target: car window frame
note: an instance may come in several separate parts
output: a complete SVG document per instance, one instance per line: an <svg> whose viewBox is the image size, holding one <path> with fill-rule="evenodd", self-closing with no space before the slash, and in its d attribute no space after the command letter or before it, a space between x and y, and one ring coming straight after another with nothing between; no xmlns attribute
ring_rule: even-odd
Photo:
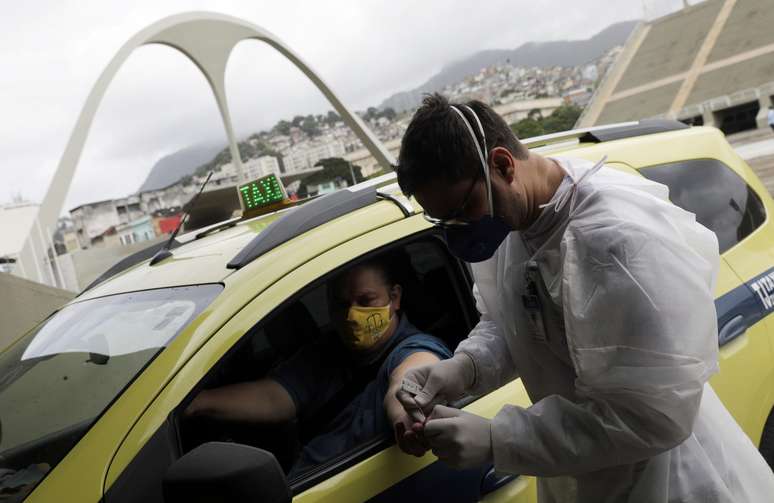
<svg viewBox="0 0 774 503"><path fill-rule="evenodd" d="M374 257L405 246L413 242L422 241L437 240L436 245L444 256L447 268L455 277L457 282L464 282L468 287L472 279L468 270L461 262L450 254L437 229L431 228L395 241L387 246L378 248L348 261L317 279L302 290L289 298L273 311L271 315L276 315L283 309L301 298L304 294L326 282L330 278L344 270L353 267ZM316 467L289 486L294 496L323 482L333 476L378 453L394 444L390 435L383 434ZM463 310L463 316L471 329L476 324L469 316L469 310ZM475 302L471 293L467 295L468 302L468 308L475 310ZM458 291L458 298L462 301L465 296L462 291ZM258 326L270 321L270 316L259 322ZM471 402L476 398L464 401L465 405Z"/></svg>
<svg viewBox="0 0 774 503"><path fill-rule="evenodd" d="M645 175L646 171L653 168L661 168L681 164L695 162L707 161L715 163L730 173L743 183L748 192L753 194L757 201L759 207L763 213L763 220L748 234L723 250L719 250L721 257L730 252L766 227L770 217L770 213L765 202L765 198L760 195L757 188L750 183L743 174L723 160L715 157L701 157L699 158L681 159L638 167L636 171L644 178L655 183L659 183L668 187L670 195L669 201L685 211L690 211L674 202L671 197L672 191L670 187L662 182L656 181ZM707 227L717 238L718 234L714 230Z"/></svg>

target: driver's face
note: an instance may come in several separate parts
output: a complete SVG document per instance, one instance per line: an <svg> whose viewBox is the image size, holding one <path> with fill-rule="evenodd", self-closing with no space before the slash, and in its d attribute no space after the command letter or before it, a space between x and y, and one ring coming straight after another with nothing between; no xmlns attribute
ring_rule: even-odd
<svg viewBox="0 0 774 503"><path fill-rule="evenodd" d="M402 291L399 285L389 285L381 269L366 266L356 267L345 274L333 287L331 307L331 320L343 342L353 350L366 352L382 346L395 332L398 322L396 311L400 309L401 295ZM379 337L368 339L362 338L364 328L362 319L351 318L350 309L355 306L366 308L388 308L388 312L379 316L386 316L387 326L380 325L384 330Z"/></svg>
<svg viewBox="0 0 774 503"><path fill-rule="evenodd" d="M363 267L356 267L348 272L333 288L332 317L337 321L346 320L348 309L353 305L364 307L383 307L392 301L390 289L379 270L373 268Z"/></svg>

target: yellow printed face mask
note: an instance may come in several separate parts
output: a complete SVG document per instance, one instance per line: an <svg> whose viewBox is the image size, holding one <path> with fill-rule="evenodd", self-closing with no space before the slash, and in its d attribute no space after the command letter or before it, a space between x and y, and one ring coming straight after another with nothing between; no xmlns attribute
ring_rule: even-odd
<svg viewBox="0 0 774 503"><path fill-rule="evenodd" d="M384 334L390 326L390 303L382 307L365 307L354 305L349 308L347 319L346 328L342 334L343 341L350 347L355 350L362 351L367 350L378 344Z"/></svg>

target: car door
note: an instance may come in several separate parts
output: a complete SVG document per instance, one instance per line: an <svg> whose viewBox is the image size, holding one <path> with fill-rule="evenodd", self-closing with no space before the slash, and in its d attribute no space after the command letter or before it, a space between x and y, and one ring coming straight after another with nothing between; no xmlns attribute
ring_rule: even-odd
<svg viewBox="0 0 774 503"><path fill-rule="evenodd" d="M754 443L758 445L764 424L774 401L774 370L771 366L772 356L772 335L770 323L765 319L771 310L766 308L760 288L768 286L765 281L773 266L771 247L773 243L771 227L766 217L766 207L772 201L766 193L762 198L752 186L763 187L740 159L733 169L726 163L734 163L735 159L730 157L723 161L716 159L692 159L643 168L639 172L650 179L667 185L670 190L670 197L675 204L695 214L697 221L717 234L721 257L721 261L716 294L716 306L718 317L720 372L711 379L711 383L723 402Z"/></svg>
<svg viewBox="0 0 774 503"><path fill-rule="evenodd" d="M750 177L746 180L737 175L724 185L728 194L729 201L737 201L734 210L734 219L729 218L727 225L734 230L732 245L723 253L723 257L733 270L739 282L731 296L736 306L734 315L726 314L726 326L735 323L739 326L726 329L726 335L721 327L721 336L742 333L739 341L732 341L721 346L721 365L736 366L733 376L726 385L734 391L729 391L729 400L738 401L748 409L739 422L757 446L765 423L774 406L774 369L771 364L774 353L774 320L769 316L774 310L774 226L767 214L771 209L771 199L747 165L740 161L733 171ZM742 350L752 353L746 362L731 363L732 358ZM731 309L730 299L723 306L719 298L718 308Z"/></svg>
<svg viewBox="0 0 774 503"><path fill-rule="evenodd" d="M453 470L441 463L430 453L420 458L405 455L394 444L371 455L336 475L297 494L293 501L363 501L471 501L481 498L487 501L507 501L527 503L536 500L534 479L530 477L508 476L499 476L488 466L462 471ZM414 216L347 243L336 252L337 260L345 258L351 260L363 254L389 245L407 237L429 236L432 231L421 216ZM507 402L527 406L529 402L525 390L518 379L468 404L464 409L491 419ZM470 307L474 304L469 288L470 284L466 282L465 295ZM466 281L462 266L458 263L458 282ZM445 247L439 243L445 253Z"/></svg>
<svg viewBox="0 0 774 503"><path fill-rule="evenodd" d="M361 236L321 255L294 270L263 292L223 326L188 362L152 403L123 442L111 465L106 478L106 487L111 488L114 495L122 491L130 491L137 478L159 487L161 476L172 461L180 455L175 420L175 411L197 385L251 329L310 285L348 263L366 255L405 242L434 240L440 253L448 253L420 216L414 216ZM296 502L399 501L442 498L447 501L470 501L484 496L489 501L535 502L534 480L528 477L499 477L487 466L461 472L448 468L429 453L419 459L402 453L390 439L377 439L323 467L312 476L292 483L291 488ZM507 403L529 405L521 382L517 380L468 404L466 410L491 418ZM457 266L451 289L464 292L466 305L450 306L449 311L471 310L473 303L463 268L456 262L449 263ZM458 327L464 334L476 321L470 318L466 327ZM130 498L116 501L135 501Z"/></svg>

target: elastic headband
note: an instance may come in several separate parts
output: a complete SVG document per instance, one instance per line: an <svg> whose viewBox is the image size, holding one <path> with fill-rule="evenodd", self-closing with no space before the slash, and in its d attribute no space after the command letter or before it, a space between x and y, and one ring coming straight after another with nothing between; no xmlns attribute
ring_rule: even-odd
<svg viewBox="0 0 774 503"><path fill-rule="evenodd" d="M456 105L450 105L451 109L455 111L463 121L466 128L472 138L477 151L487 184L487 191L488 203L490 215L494 216L491 189L491 183L488 166L486 159L483 152L487 150L485 134L481 123L477 115L472 108L466 105L461 105L471 113L474 118L482 138L483 146L483 151L470 123L463 113L462 113Z"/></svg>

